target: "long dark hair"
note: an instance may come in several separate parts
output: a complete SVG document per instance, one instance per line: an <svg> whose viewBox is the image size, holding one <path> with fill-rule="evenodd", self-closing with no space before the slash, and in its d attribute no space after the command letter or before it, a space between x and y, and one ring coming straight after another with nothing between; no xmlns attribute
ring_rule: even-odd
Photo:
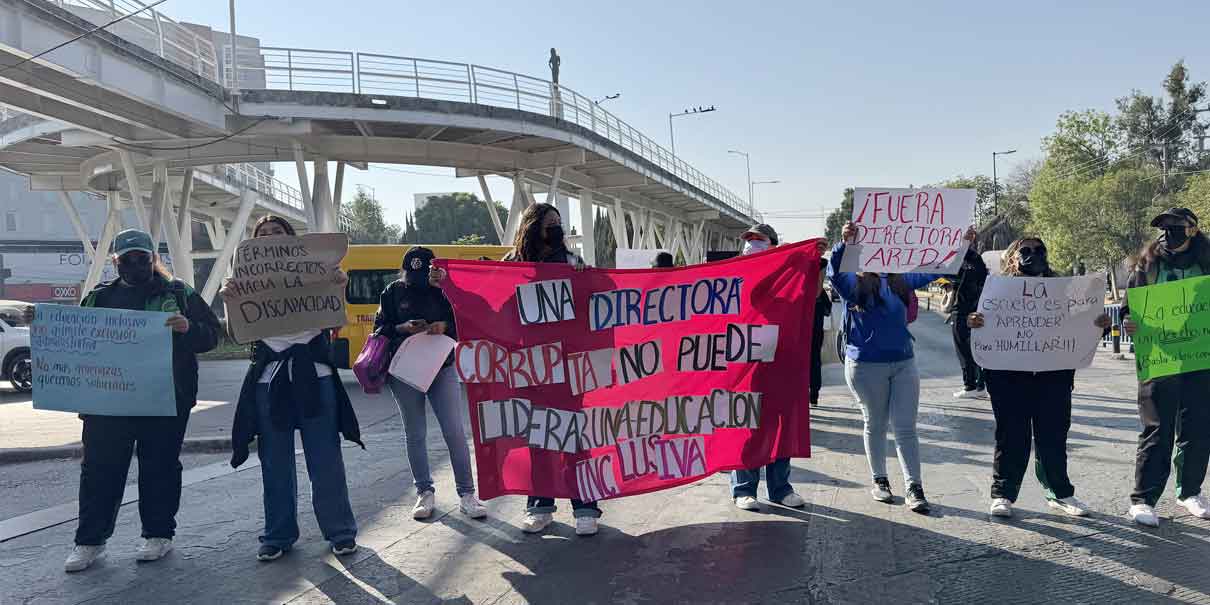
<svg viewBox="0 0 1210 605"><path fill-rule="evenodd" d="M854 303L855 310L864 312L885 303L881 296L881 283L884 278L879 273L861 272L857 273L856 296ZM891 291L903 301L905 308L909 303L911 292L911 288L901 274L888 274L885 278Z"/></svg>
<svg viewBox="0 0 1210 605"><path fill-rule="evenodd" d="M513 244L513 255L515 260L529 262L540 262L545 244L543 234L543 223L548 213L553 212L558 214L558 210L555 206L545 203L538 203L528 208L522 215Z"/></svg>
<svg viewBox="0 0 1210 605"><path fill-rule="evenodd" d="M257 237L260 229L264 225L270 223L275 223L282 227L286 234L292 236L297 235L294 229L287 219L280 216L272 214L266 214L255 223L253 231L253 237Z"/></svg>
<svg viewBox="0 0 1210 605"><path fill-rule="evenodd" d="M1024 275L1019 266L1019 257L1018 252L1020 248L1025 242L1032 241L1037 241L1045 247L1045 243L1040 236L1026 235L1011 243L1004 251L1001 258L1001 271L1004 275L1015 276L1020 276ZM1052 269L1048 267L1047 271L1038 277L1055 277L1056 273Z"/></svg>

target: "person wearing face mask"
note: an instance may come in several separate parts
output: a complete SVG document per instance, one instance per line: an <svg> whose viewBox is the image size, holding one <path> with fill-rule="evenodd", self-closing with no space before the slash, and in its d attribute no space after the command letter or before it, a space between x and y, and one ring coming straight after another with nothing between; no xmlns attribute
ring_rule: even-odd
<svg viewBox="0 0 1210 605"><path fill-rule="evenodd" d="M571 265L579 270L587 267L582 258L567 248L560 214L554 205L540 203L529 207L522 216L512 249L502 260L509 262L559 263ZM540 533L553 522L553 513L557 511L554 497L528 496L527 509L522 524L522 530L527 533ZM571 502L577 535L586 536L598 533L601 510L596 502L585 502L572 498Z"/></svg>
<svg viewBox="0 0 1210 605"><path fill-rule="evenodd" d="M1075 370L1061 370L1037 372L983 369L995 419L995 447L990 512L995 517L1010 517L1027 468L1032 439L1035 444L1035 472L1046 493L1048 506L1072 516L1088 516L1088 507L1074 497L1075 490L1068 475L1066 445L1071 422L1072 398ZM1048 264L1046 247L1040 238L1026 237L1014 242L1004 251L1001 264L1005 276L1056 277ZM982 313L972 311L963 320L972 330L984 327L985 319ZM1093 322L1096 329L1103 330L1111 321L1103 314Z"/></svg>
<svg viewBox="0 0 1210 605"><path fill-rule="evenodd" d="M955 398L979 398L985 393L985 383L982 370L975 361L971 349L971 334L965 317L976 310L983 287L988 275L988 268L973 244L967 251L960 269L955 279L955 283L950 300L946 307L951 321L954 346L959 359L963 380L963 390L954 393Z"/></svg>
<svg viewBox="0 0 1210 605"><path fill-rule="evenodd" d="M85 296L80 306L172 313L165 325L172 331L172 360L177 416L146 417L83 415L81 474L78 523L74 547L64 564L68 573L85 570L105 553L106 541L111 537L122 501L132 455L137 451L138 463L139 516L142 523L142 540L135 553L139 561L155 561L172 550L180 499L182 467L180 453L191 409L196 405L198 384L197 354L212 350L218 343L219 323L209 306L192 288L171 276L160 262L149 234L129 228L114 238L112 259L120 278L101 284Z"/></svg>
<svg viewBox="0 0 1210 605"><path fill-rule="evenodd" d="M426 394L391 376L388 385L398 405L403 420L406 451L417 494L412 516L418 520L429 519L435 510L435 492L427 450L427 418L425 402L429 400L448 450L461 512L471 518L484 518L487 514L486 507L475 496L470 453L463 426L464 393L453 365L453 357L451 353ZM421 333L442 334L457 340L457 331L452 306L438 285L445 273L430 266L435 254L430 249L416 246L409 249L403 258L400 279L390 284L381 294L379 309L375 318L375 332L390 339L392 356L406 339Z"/></svg>
<svg viewBox="0 0 1210 605"><path fill-rule="evenodd" d="M328 330L309 329L262 339L251 344L251 361L240 392L232 427L232 468L237 468L249 457L249 444L255 437L262 478L265 526L256 557L261 562L275 561L289 551L298 539L295 433L300 432L316 520L333 553L341 557L357 552L357 524L350 504L340 436L363 447L356 415L332 359L331 342ZM293 236L296 232L286 219L269 214L254 224L253 237ZM334 284L347 284L347 278L338 267L328 267ZM218 293L225 299L231 295L226 286Z"/></svg>
<svg viewBox="0 0 1210 605"><path fill-rule="evenodd" d="M1202 492L1210 453L1210 370L1202 370L1141 381L1138 388L1138 405L1142 428L1138 441L1135 469L1135 484L1131 497L1130 517L1141 525L1158 526L1159 520L1154 508L1164 491L1170 474L1175 466L1177 502L1196 518L1210 519L1210 503ZM1173 207L1156 216L1150 225L1160 230L1159 238L1144 247L1127 287L1133 288L1210 275L1210 242L1198 227L1198 217L1190 209ZM1138 326L1130 317L1129 299L1122 306L1123 330L1133 336Z"/></svg>

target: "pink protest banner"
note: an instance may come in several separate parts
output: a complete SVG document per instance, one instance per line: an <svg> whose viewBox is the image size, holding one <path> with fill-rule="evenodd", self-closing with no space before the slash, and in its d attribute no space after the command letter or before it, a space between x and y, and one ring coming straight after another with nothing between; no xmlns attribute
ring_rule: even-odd
<svg viewBox="0 0 1210 605"><path fill-rule="evenodd" d="M492 498L506 494L527 494L592 501L639 494L693 482L718 471L762 466L780 457L809 457L809 373L811 333L819 254L814 240L754 255L675 270L574 270L570 265L437 260L449 273L442 285L455 311L459 341L455 349L455 367L467 388L481 497Z"/></svg>
<svg viewBox="0 0 1210 605"><path fill-rule="evenodd" d="M858 230L856 243L848 245L840 270L847 272L901 273L916 272L955 274L960 269L968 244L964 237L966 230L974 224L975 216L976 191L971 189L927 188L923 189L855 188L852 219Z"/></svg>

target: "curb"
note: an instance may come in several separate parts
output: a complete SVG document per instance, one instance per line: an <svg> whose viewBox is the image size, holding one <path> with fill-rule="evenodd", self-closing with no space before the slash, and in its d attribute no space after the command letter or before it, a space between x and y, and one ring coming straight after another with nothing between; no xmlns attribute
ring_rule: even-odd
<svg viewBox="0 0 1210 605"><path fill-rule="evenodd" d="M17 448L5 450L0 450L0 466L4 465L56 459L74 459L83 457L83 449L82 445L36 448ZM229 436L219 438L185 438L181 453L225 453L231 451L231 442ZM255 440L250 446L250 450L255 450Z"/></svg>

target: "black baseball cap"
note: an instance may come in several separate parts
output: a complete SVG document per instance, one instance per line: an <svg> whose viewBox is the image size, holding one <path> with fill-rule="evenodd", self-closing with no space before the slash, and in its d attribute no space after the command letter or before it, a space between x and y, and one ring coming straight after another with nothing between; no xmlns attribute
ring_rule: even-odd
<svg viewBox="0 0 1210 605"><path fill-rule="evenodd" d="M1169 217L1187 221L1194 226L1198 226L1198 217L1193 211L1187 208L1179 207L1173 207L1154 217L1150 224L1153 227L1160 227L1161 218Z"/></svg>
<svg viewBox="0 0 1210 605"><path fill-rule="evenodd" d="M741 236L745 239L750 234L758 234L767 237L774 246L779 245L779 239L776 231L770 226L764 223L755 225L749 229Z"/></svg>

